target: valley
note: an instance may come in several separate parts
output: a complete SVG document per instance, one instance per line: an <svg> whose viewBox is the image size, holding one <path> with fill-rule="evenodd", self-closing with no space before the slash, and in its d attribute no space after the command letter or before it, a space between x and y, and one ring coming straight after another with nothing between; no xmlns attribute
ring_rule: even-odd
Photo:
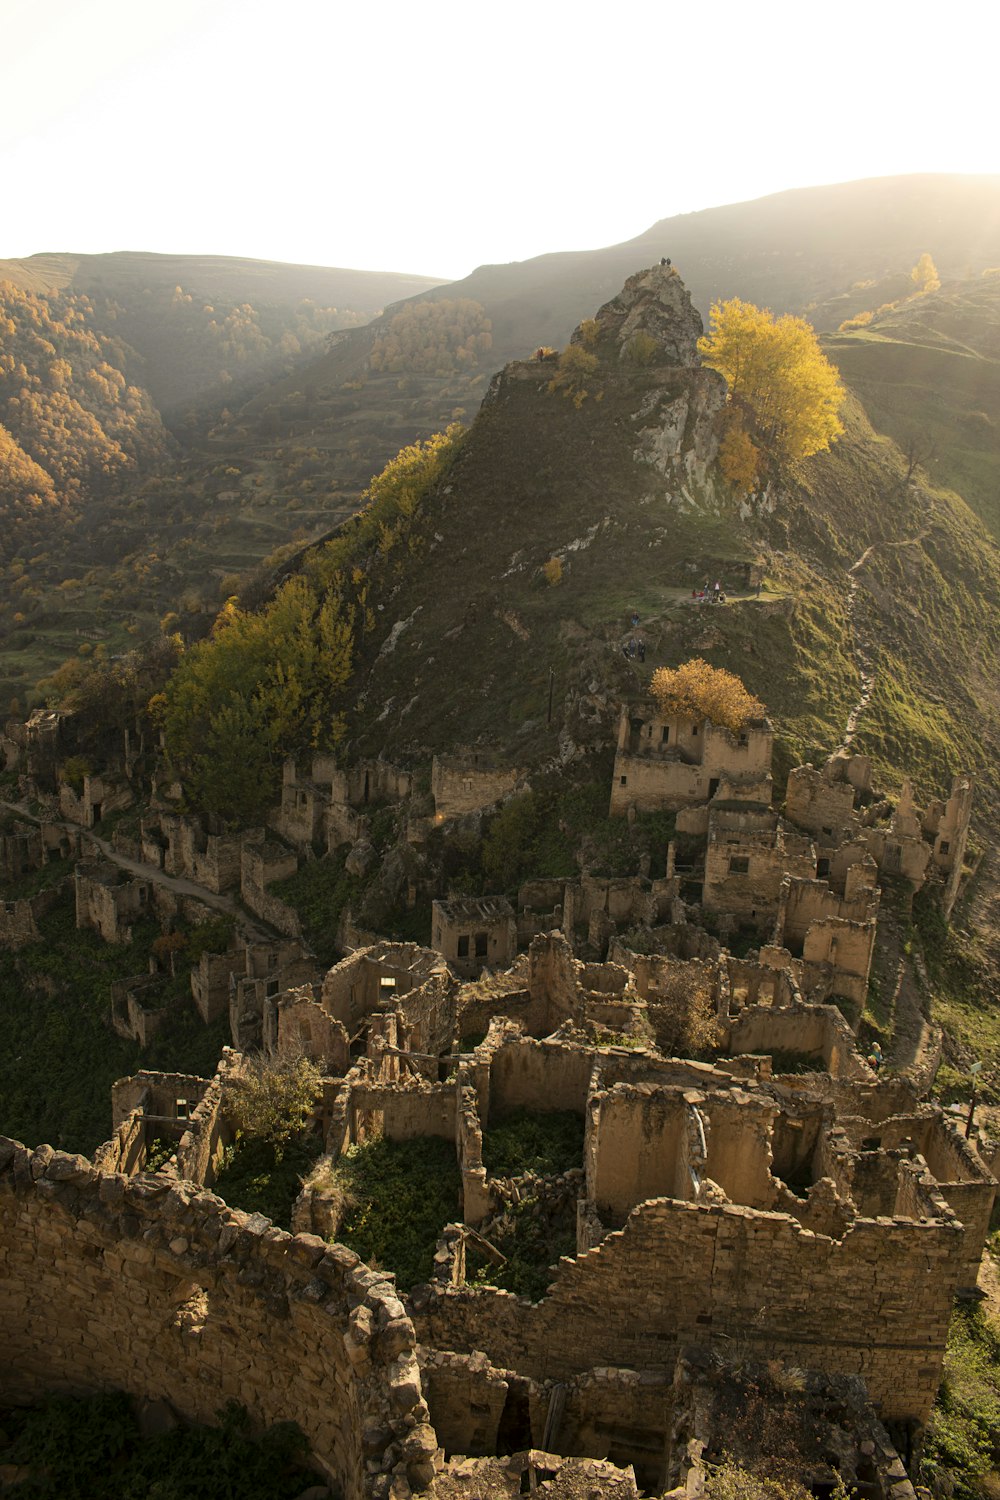
<svg viewBox="0 0 1000 1500"><path fill-rule="evenodd" d="M996 839L1000 828L1000 574L992 435L1000 221L994 180L929 178L816 189L663 222L623 247L478 270L459 283L159 257L43 257L0 264L11 343L7 512L0 655L0 1002L13 1046L0 1061L0 1298L18 1403L97 1384L200 1424L233 1399L261 1424L298 1422L323 1493L394 1500L519 1494L772 1500L852 1493L878 1500L987 1500L1000 1472L994 1325L977 1304L991 1277L1000 1106ZM792 459L705 334L709 306L737 296L815 318L838 424ZM105 471L75 463L82 412L101 429ZM942 284L914 279L927 251Z"/></svg>

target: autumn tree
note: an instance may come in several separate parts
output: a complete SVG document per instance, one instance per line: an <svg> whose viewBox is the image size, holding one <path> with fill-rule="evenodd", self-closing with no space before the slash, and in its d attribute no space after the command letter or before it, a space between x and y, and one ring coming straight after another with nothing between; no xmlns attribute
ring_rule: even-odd
<svg viewBox="0 0 1000 1500"><path fill-rule="evenodd" d="M271 1060L259 1056L250 1060L241 1072L227 1080L223 1096L224 1113L242 1139L261 1140L271 1145L278 1161L289 1142L304 1129L309 1121L320 1090L320 1072L317 1066L303 1055Z"/></svg>
<svg viewBox="0 0 1000 1500"><path fill-rule="evenodd" d="M768 311L738 298L712 304L709 334L698 341L704 362L724 375L731 400L748 411L756 438L777 460L794 461L823 450L844 431L839 414L845 395L838 373L821 352L814 330L804 319L786 315L776 318Z"/></svg>
<svg viewBox="0 0 1000 1500"><path fill-rule="evenodd" d="M759 450L741 425L733 425L726 433L719 447L719 466L725 478L739 491L748 492L754 488L757 480L761 455Z"/></svg>
<svg viewBox="0 0 1000 1500"><path fill-rule="evenodd" d="M598 357L591 353L580 343L571 343L559 356L557 371L549 383L548 390L551 395L559 392L573 401L578 410L588 395L587 384L598 368Z"/></svg>
<svg viewBox="0 0 1000 1500"><path fill-rule="evenodd" d="M765 706L748 691L740 679L725 669L716 668L700 658L687 661L676 668L659 667L654 673L651 682L651 691L663 715L682 714L697 718L706 718L716 725L737 733L751 720L765 716Z"/></svg>
<svg viewBox="0 0 1000 1500"><path fill-rule="evenodd" d="M929 252L923 252L909 274L919 293L928 293L939 289L941 284L935 264Z"/></svg>

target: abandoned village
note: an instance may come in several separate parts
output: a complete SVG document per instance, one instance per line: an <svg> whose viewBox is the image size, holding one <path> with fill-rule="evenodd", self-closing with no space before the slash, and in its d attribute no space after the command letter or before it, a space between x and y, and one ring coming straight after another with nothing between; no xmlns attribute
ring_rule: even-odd
<svg viewBox="0 0 1000 1500"><path fill-rule="evenodd" d="M7 1394L111 1385L207 1420L224 1394L238 1397L260 1421L297 1420L334 1492L353 1497L453 1496L698 1494L706 1462L734 1445L732 1402L747 1403L746 1382L763 1380L796 1443L798 1474L820 1496L842 1481L858 1495L903 1500L914 1492L905 1474L936 1394L953 1298L973 1290L996 1192L991 1145L928 1099L941 1039L925 1021L882 1076L856 1038L877 939L883 884L904 901L932 882L947 913L958 896L973 805L972 778L957 775L948 799L919 806L908 783L894 802L878 794L869 760L842 747L820 768L793 768L777 813L771 774L772 726L762 717L739 733L649 704L623 708L609 796L613 815L676 811L664 874L527 881L517 897L435 899L426 945L386 941L341 919L342 960L324 973L305 943L297 914L268 888L318 849L350 844L363 859L371 804L397 804L414 845L433 827L484 813L525 783L476 750L434 760L432 810L410 817L412 774L385 762L288 764L269 826L229 836L174 808L178 787L158 787L138 835L97 842L96 823L135 798L142 745L127 734L116 760L74 790L56 772L73 744L74 716L48 710L6 727L2 750L23 791L0 842L6 880L70 855L77 925L121 944L140 915L198 918L238 894L241 914L229 951L200 956L187 999L205 1022L227 1014L231 1039L213 1079L143 1071L114 1085L112 1137L90 1159L8 1142L1 1147ZM336 1241L343 1205L329 1183L339 1157L372 1138L449 1142L460 1170L460 1200L434 1251L432 1278L405 1290ZM224 1107L226 1091L257 1052L275 1061L306 1056L323 1076L314 1118L324 1144L294 1203L291 1235L228 1205L211 1190L233 1130ZM490 1286L470 1268L505 1259L490 1236L528 1191L537 1211L569 1223L576 1252L562 1256L540 1301ZM580 1158L556 1173L502 1177L484 1166L484 1134L515 1111L572 1113L580 1121ZM116 985L111 1025L143 1042L164 1019L162 971ZM14 946L32 941L51 890L0 908L0 942ZM711 1034L713 1061L678 1056L679 1038ZM747 1422L737 1441L751 1458L763 1435ZM165 1139L170 1153L149 1175L146 1152ZM726 945L738 930L758 944L738 957Z"/></svg>

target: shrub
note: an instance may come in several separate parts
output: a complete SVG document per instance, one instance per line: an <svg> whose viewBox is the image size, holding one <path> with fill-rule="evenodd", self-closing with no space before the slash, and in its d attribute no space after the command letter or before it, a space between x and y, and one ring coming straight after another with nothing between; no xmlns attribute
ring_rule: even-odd
<svg viewBox="0 0 1000 1500"><path fill-rule="evenodd" d="M658 347L656 340L645 330L638 330L629 340L625 348L626 359L639 366L648 366L656 354Z"/></svg>
<svg viewBox="0 0 1000 1500"><path fill-rule="evenodd" d="M279 1161L282 1148L303 1129L310 1117L319 1089L321 1075L315 1064L301 1056L273 1062L260 1056L250 1060L245 1071L227 1085L224 1100L225 1113L240 1137L268 1142L275 1148Z"/></svg>
<svg viewBox="0 0 1000 1500"><path fill-rule="evenodd" d="M562 581L563 573L563 565L561 560L557 557L552 557L542 566L542 572L547 583L551 586L556 586Z"/></svg>

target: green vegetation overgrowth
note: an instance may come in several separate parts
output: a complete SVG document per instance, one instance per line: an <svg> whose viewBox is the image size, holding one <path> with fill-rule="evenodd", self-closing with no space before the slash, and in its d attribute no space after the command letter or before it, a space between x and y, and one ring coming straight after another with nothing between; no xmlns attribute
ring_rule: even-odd
<svg viewBox="0 0 1000 1500"><path fill-rule="evenodd" d="M394 1273L402 1290L431 1278L435 1245L445 1225L456 1220L460 1212L460 1177L453 1143L434 1137L419 1137L397 1142L381 1138L348 1149L333 1169L333 1183L346 1208L335 1237L371 1264Z"/></svg>
<svg viewBox="0 0 1000 1500"><path fill-rule="evenodd" d="M270 891L295 910L302 922L305 937L321 963L333 964L339 956L335 941L337 925L345 907L357 899L363 888L362 880L346 871L344 863L345 848L332 854L304 863L294 875L272 884Z"/></svg>
<svg viewBox="0 0 1000 1500"><path fill-rule="evenodd" d="M511 1206L485 1229L485 1237L507 1260L502 1264L470 1248L467 1252L467 1274L472 1285L498 1287L535 1302L543 1299L555 1275L554 1268L561 1256L576 1256L576 1209L572 1202L554 1213L538 1197L530 1196Z"/></svg>
<svg viewBox="0 0 1000 1500"><path fill-rule="evenodd" d="M231 598L218 616L211 637L188 650L151 708L162 725L168 757L183 780L189 805L243 825L263 816L277 799L282 763L292 753L334 749L342 737L349 679L357 643L376 623L369 601L368 570L378 558L390 570L419 545L414 522L425 494L438 481L457 450L460 430L454 425L447 432L404 449L369 485L362 509L333 540L306 556L301 573L288 578L258 612L244 610Z"/></svg>
<svg viewBox="0 0 1000 1500"><path fill-rule="evenodd" d="M483 1135L483 1162L490 1176L513 1177L528 1172L543 1175L561 1174L568 1170L581 1167L584 1141L584 1123L581 1115L574 1111L533 1111L518 1109L491 1123Z"/></svg>
<svg viewBox="0 0 1000 1500"><path fill-rule="evenodd" d="M124 1394L113 1392L80 1398L54 1396L34 1406L9 1409L0 1413L0 1466L28 1472L3 1492L17 1495L22 1500L152 1500L292 1500L309 1485L308 1444L295 1423L279 1423L255 1435L246 1409L232 1402L219 1412L219 1427L181 1425L168 1432L143 1438L131 1401Z"/></svg>
<svg viewBox="0 0 1000 1500"><path fill-rule="evenodd" d="M1000 1332L982 1309L978 1308L958 1308L951 1321L941 1387L929 1424L922 1462L923 1478L937 1492L936 1480L944 1480L957 1500L981 1500L996 1493L1000 1477Z"/></svg>
<svg viewBox="0 0 1000 1500"><path fill-rule="evenodd" d="M44 940L16 951L0 951L0 1013L4 1026L4 1045L0 1052L0 1130L33 1146L44 1142L65 1150L89 1154L111 1134L110 1090L112 1082L145 1066L211 1077L228 1032L225 1018L206 1027L189 1001L170 1013L146 1050L117 1036L109 1027L111 983L145 973L158 929L154 923L135 924L131 945L106 945L93 932L77 930L71 891L39 924ZM182 964L172 987L180 996L188 993L189 979Z"/></svg>
<svg viewBox="0 0 1000 1500"><path fill-rule="evenodd" d="M490 822L482 842L481 865L485 889L515 894L520 883L527 879L570 878L578 872L577 853L594 875L613 876L634 873L643 854L650 855L653 874L664 874L667 843L674 833L674 813L639 814L633 823L608 815L609 760L606 779L601 778L606 766L602 759L593 781L574 784L554 783L511 798Z"/></svg>
<svg viewBox="0 0 1000 1500"><path fill-rule="evenodd" d="M250 1213L259 1213L270 1219L279 1228L290 1230L292 1208L310 1168L322 1150L322 1140L313 1132L303 1132L279 1148L273 1142L260 1139L241 1140L226 1150L213 1190L231 1206Z"/></svg>

